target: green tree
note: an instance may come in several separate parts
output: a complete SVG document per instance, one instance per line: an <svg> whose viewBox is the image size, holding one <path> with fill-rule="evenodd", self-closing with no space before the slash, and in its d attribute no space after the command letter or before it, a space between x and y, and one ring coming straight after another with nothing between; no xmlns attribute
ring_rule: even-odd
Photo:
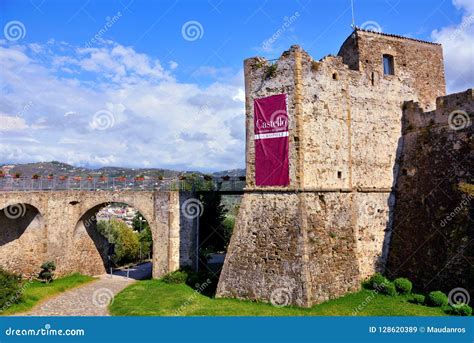
<svg viewBox="0 0 474 343"><path fill-rule="evenodd" d="M118 265L122 265L130 262L134 262L138 261L140 252L140 247L139 234L134 232L122 221L116 219L112 219L108 221L99 221L97 225L98 231L111 243L115 244L115 254L113 257L113 262Z"/></svg>
<svg viewBox="0 0 474 343"><path fill-rule="evenodd" d="M132 220L132 224L133 230L140 232L145 229L148 228L149 228L149 224L141 213L137 211L133 219Z"/></svg>
<svg viewBox="0 0 474 343"><path fill-rule="evenodd" d="M152 251L152 235L150 227L147 225L145 229L142 230L139 234L139 241L141 248L141 258L148 256Z"/></svg>
<svg viewBox="0 0 474 343"><path fill-rule="evenodd" d="M137 212L132 221L132 226L135 231L139 232L140 254L140 258L142 259L150 254L152 250L152 235L150 227L148 223L141 213Z"/></svg>
<svg viewBox="0 0 474 343"><path fill-rule="evenodd" d="M102 235L107 239L109 243L113 243L116 244L117 242L118 233L114 226L112 222L116 220L114 219L110 220L99 220L97 223L97 229L101 235Z"/></svg>
<svg viewBox="0 0 474 343"><path fill-rule="evenodd" d="M140 245L137 233L133 232L124 222L118 221L117 220L118 241L116 245L115 254L115 259L117 264L124 264L137 261L139 257Z"/></svg>
<svg viewBox="0 0 474 343"><path fill-rule="evenodd" d="M203 205L203 212L200 218L200 242L202 242L200 249L203 250L212 251L216 252L225 250L228 244L228 238L226 226L223 224L227 211L221 203L221 195L216 192L207 192L202 194L200 199Z"/></svg>
<svg viewBox="0 0 474 343"><path fill-rule="evenodd" d="M226 248L230 241L231 235L232 235L235 224L235 216L231 214L227 214L224 220L223 219L223 224L224 228L223 232L226 244Z"/></svg>

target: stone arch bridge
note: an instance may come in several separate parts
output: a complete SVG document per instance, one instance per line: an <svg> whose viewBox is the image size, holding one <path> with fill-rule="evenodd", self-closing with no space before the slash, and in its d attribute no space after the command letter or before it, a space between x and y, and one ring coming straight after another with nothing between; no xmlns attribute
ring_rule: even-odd
<svg viewBox="0 0 474 343"><path fill-rule="evenodd" d="M176 270L181 266L193 264L195 246L193 238L196 218L193 211L199 209L187 208L183 210L183 204L187 206L198 206L193 200L192 192L144 190L146 191L126 190L115 191L111 190L88 191L80 190L37 190L35 191L16 191L0 192L0 265L5 269L21 273L25 276L37 273L41 264L49 260L55 261L57 266L56 275L63 275L73 272L95 275L106 273L106 266L108 245L105 239L97 232L95 216L100 209L111 203L125 203L141 212L150 225L153 239L153 277L159 277L168 272Z"/></svg>

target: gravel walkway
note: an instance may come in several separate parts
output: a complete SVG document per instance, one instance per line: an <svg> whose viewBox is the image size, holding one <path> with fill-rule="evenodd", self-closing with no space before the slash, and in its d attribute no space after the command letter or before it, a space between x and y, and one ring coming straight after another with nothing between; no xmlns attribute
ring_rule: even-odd
<svg viewBox="0 0 474 343"><path fill-rule="evenodd" d="M129 275L130 279L126 277L127 273L126 270L122 270L114 271L114 276L106 275L99 276L99 279L73 289L68 290L42 302L29 311L18 315L21 316L109 316L108 305L112 303L115 295L136 280L145 278L151 275L151 263L146 263L130 268Z"/></svg>
<svg viewBox="0 0 474 343"><path fill-rule="evenodd" d="M36 306L28 312L18 315L25 316L108 316L109 314L107 307L112 302L115 295L130 284L136 281L135 280L115 275L103 275L100 279L67 291L45 301Z"/></svg>

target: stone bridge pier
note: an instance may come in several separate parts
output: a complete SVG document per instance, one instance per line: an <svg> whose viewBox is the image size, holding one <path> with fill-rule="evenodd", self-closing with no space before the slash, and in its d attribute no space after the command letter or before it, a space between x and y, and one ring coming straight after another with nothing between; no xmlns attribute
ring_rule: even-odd
<svg viewBox="0 0 474 343"><path fill-rule="evenodd" d="M182 266L193 265L193 256L194 219L183 216L180 210L182 203L193 195L175 191L71 191L0 192L0 266L5 269L23 274L25 276L38 273L41 264L46 261L55 261L57 267L56 276L64 275L74 272L78 272L89 275L98 275L106 272L108 243L103 236L99 234L96 228L96 215L99 210L111 203L124 203L140 211L150 225L153 241L153 277L156 278L168 272L176 270Z"/></svg>

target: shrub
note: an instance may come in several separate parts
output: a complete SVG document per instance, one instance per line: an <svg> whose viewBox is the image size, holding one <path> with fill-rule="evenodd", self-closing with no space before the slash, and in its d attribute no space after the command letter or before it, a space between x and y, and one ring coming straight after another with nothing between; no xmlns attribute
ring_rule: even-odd
<svg viewBox="0 0 474 343"><path fill-rule="evenodd" d="M447 313L451 315L464 316L470 316L472 313L472 307L466 304L459 304L457 305L452 305L448 307L445 311Z"/></svg>
<svg viewBox="0 0 474 343"><path fill-rule="evenodd" d="M375 273L367 282L366 284L368 288L373 289L381 289L385 286L384 285L389 283L388 279L383 276L383 275L379 273Z"/></svg>
<svg viewBox="0 0 474 343"><path fill-rule="evenodd" d="M225 217L225 218L222 223L224 228L223 232L224 236L226 242L230 242L230 237L231 239L232 234L235 224L235 216L231 214L227 214Z"/></svg>
<svg viewBox="0 0 474 343"><path fill-rule="evenodd" d="M448 297L443 292L439 291L434 291L429 293L425 300L426 300L426 304L429 306L435 307L439 307L446 306L448 303Z"/></svg>
<svg viewBox="0 0 474 343"><path fill-rule="evenodd" d="M413 303L423 305L425 302L425 296L421 294L413 294L412 298L409 301Z"/></svg>
<svg viewBox="0 0 474 343"><path fill-rule="evenodd" d="M187 272L186 272L182 270L178 270L167 274L162 277L162 281L168 284L185 284L188 276Z"/></svg>
<svg viewBox="0 0 474 343"><path fill-rule="evenodd" d="M396 296L397 294L396 288L394 284L394 283L387 281L387 282L381 285L381 293L387 295L392 296Z"/></svg>
<svg viewBox="0 0 474 343"><path fill-rule="evenodd" d="M394 280L394 284L396 289L398 293L403 294L408 294L411 292L412 288L412 284L408 279L404 278L398 278Z"/></svg>
<svg viewBox="0 0 474 343"><path fill-rule="evenodd" d="M0 268L0 313L11 305L20 301L21 299L21 293L20 289L21 285L21 276L6 271Z"/></svg>
<svg viewBox="0 0 474 343"><path fill-rule="evenodd" d="M47 261L41 265L41 270L38 277L43 281L47 283L53 282L54 272L56 269L55 263L52 261Z"/></svg>

